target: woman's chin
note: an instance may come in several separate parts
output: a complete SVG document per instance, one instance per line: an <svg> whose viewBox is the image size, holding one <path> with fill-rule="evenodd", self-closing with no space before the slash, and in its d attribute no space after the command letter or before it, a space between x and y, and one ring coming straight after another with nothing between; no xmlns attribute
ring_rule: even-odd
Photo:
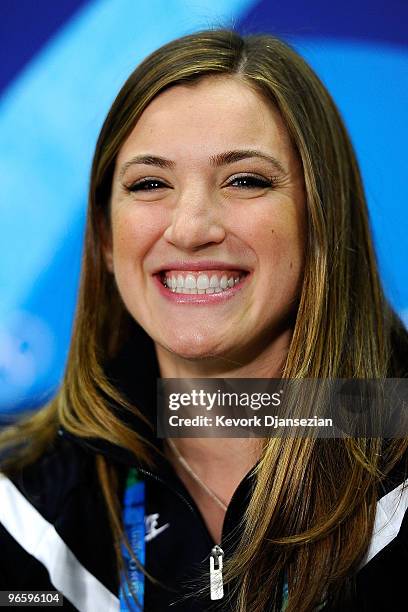
<svg viewBox="0 0 408 612"><path fill-rule="evenodd" d="M223 346L219 338L211 338L195 333L187 337L181 336L170 341L161 343L168 351L177 356L184 359L191 360L210 359L220 357L228 350L226 345Z"/></svg>

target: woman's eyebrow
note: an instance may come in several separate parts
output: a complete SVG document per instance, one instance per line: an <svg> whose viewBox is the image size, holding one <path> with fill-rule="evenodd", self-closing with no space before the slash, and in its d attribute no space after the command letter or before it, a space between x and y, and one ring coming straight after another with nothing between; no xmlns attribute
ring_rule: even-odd
<svg viewBox="0 0 408 612"><path fill-rule="evenodd" d="M233 150L211 156L210 161L211 165L216 166L216 167L229 164L246 159L253 158L258 158L268 162L274 166L278 172L284 174L286 173L282 164L278 159L273 156L257 150L247 149L243 150Z"/></svg>
<svg viewBox="0 0 408 612"><path fill-rule="evenodd" d="M245 159L258 158L268 162L274 166L278 172L285 174L285 171L280 161L273 156L257 150L233 150L210 156L209 161L212 166L217 167L234 163ZM154 166L166 169L170 169L174 168L176 164L174 161L158 156L147 154L142 154L132 158L123 164L118 177L121 179L128 168L133 165L145 165Z"/></svg>
<svg viewBox="0 0 408 612"><path fill-rule="evenodd" d="M149 155L145 155L141 154L143 155L138 155L132 158L123 164L119 173L119 178L122 178L126 171L130 166L140 164L154 166L166 169L168 168L172 168L175 166L175 162L159 156Z"/></svg>

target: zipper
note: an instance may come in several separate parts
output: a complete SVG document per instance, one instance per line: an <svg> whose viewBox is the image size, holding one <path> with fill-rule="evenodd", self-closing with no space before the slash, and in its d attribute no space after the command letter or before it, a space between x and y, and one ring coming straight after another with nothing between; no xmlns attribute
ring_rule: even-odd
<svg viewBox="0 0 408 612"><path fill-rule="evenodd" d="M223 560L224 552L219 545L215 545L212 549L210 557L210 596L211 600L218 600L222 599L224 595L222 570L223 568Z"/></svg>

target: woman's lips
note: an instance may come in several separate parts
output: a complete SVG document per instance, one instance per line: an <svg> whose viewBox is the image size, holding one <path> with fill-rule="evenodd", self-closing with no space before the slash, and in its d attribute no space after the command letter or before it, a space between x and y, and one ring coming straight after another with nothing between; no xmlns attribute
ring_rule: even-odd
<svg viewBox="0 0 408 612"><path fill-rule="evenodd" d="M205 304L216 304L228 300L241 291L248 279L249 273L242 270L212 270L189 271L183 270L167 270L153 276L155 283L163 297L174 303Z"/></svg>

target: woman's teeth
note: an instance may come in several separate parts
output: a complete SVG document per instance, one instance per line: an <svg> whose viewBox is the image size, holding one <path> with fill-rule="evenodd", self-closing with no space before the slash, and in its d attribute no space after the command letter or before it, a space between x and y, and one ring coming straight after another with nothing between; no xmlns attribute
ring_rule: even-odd
<svg viewBox="0 0 408 612"><path fill-rule="evenodd" d="M202 273L195 275L190 273L184 274L166 273L162 279L163 285L175 293L190 294L207 294L218 293L226 291L234 286L243 278L243 274L236 273L222 274L208 274Z"/></svg>

